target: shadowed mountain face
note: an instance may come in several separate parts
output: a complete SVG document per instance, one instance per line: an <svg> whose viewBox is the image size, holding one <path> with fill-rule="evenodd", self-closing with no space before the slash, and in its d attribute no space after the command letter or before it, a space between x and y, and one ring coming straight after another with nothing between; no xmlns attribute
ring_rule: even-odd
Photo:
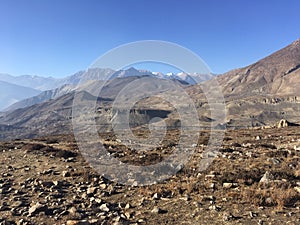
<svg viewBox="0 0 300 225"><path fill-rule="evenodd" d="M215 78L219 83L225 97L226 111L226 122L219 127L240 128L275 125L280 119L285 119L293 123L300 124L300 95L298 86L300 82L300 39L290 45L259 61L249 66L231 71ZM115 113L110 109L121 90L142 77L136 76L127 76L123 70L124 78L118 78L107 81L104 86L103 81L90 80L78 87L63 87L60 91L50 93L48 97L56 93L58 98L37 105L15 110L5 114L0 114L0 122L1 138L5 139L21 137L30 137L41 135L73 132L71 121L74 91L81 93L83 101L97 102L97 110L95 117L99 125L111 129L109 125ZM154 117L161 117L170 126L180 125L175 106L165 104L161 99L153 97L146 97L143 101L136 104L137 108L133 108L130 112L132 124L139 126L145 125ZM210 113L210 107L200 84L191 86L177 80L172 80L187 92L194 101L201 123L209 127L215 120ZM183 97L178 94L174 96L179 103L184 103ZM143 92L148 93L147 85L143 84ZM159 85L164 82L153 82ZM157 79L148 74L149 78ZM103 87L99 96L100 87ZM211 81L207 81L209 87Z"/></svg>

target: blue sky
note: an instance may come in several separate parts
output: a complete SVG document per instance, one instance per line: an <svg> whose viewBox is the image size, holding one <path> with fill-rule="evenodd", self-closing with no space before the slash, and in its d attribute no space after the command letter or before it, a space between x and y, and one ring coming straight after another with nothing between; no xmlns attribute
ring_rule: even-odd
<svg viewBox="0 0 300 225"><path fill-rule="evenodd" d="M72 74L79 70L85 69L97 58L107 51L120 45L139 40L162 40L176 43L190 49L201 57L208 65L214 73L222 73L231 69L248 65L287 45L300 37L300 0L200 0L88 0L0 0L0 73L7 73L15 75L25 74L60 77Z"/></svg>

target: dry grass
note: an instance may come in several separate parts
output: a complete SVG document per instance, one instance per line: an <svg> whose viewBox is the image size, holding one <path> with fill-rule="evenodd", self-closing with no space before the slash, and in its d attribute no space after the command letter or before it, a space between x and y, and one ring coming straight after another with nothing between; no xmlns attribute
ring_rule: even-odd
<svg viewBox="0 0 300 225"><path fill-rule="evenodd" d="M300 202L300 194L296 192L292 186L287 184L279 184L273 183L271 184L266 185L258 184L252 185L251 187L247 189L243 189L240 194L240 198L244 201L253 204L257 206L272 207L276 207L280 209L282 209L285 207L293 207L299 200Z"/></svg>
<svg viewBox="0 0 300 225"><path fill-rule="evenodd" d="M300 178L300 168L299 168L295 170L294 173L295 177Z"/></svg>

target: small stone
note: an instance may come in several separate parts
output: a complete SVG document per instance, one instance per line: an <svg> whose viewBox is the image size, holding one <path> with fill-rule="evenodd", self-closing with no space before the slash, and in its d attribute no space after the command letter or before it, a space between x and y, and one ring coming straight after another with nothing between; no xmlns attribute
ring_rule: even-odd
<svg viewBox="0 0 300 225"><path fill-rule="evenodd" d="M72 207L67 211L71 214L76 214L77 213L77 209L73 206L74 207Z"/></svg>
<svg viewBox="0 0 300 225"><path fill-rule="evenodd" d="M191 199L189 195L185 195L181 198L179 198L185 201L189 201Z"/></svg>
<svg viewBox="0 0 300 225"><path fill-rule="evenodd" d="M265 199L265 203L269 205L272 205L274 202L273 198L269 197Z"/></svg>
<svg viewBox="0 0 300 225"><path fill-rule="evenodd" d="M298 191L296 192L300 193L300 187L298 186L293 188L296 190L294 191Z"/></svg>
<svg viewBox="0 0 300 225"><path fill-rule="evenodd" d="M156 206L150 211L153 213L160 214L165 213L163 212L165 211L160 208Z"/></svg>
<svg viewBox="0 0 300 225"><path fill-rule="evenodd" d="M128 203L127 203L124 208L126 209L130 209L131 207L132 206Z"/></svg>
<svg viewBox="0 0 300 225"><path fill-rule="evenodd" d="M161 194L159 193L155 193L152 198L154 200L159 200L161 198Z"/></svg>
<svg viewBox="0 0 300 225"><path fill-rule="evenodd" d="M111 225L124 225L128 223L126 223L122 220L118 220L120 221L116 221Z"/></svg>
<svg viewBox="0 0 300 225"><path fill-rule="evenodd" d="M95 198L95 200L94 201L99 204L103 201L99 198Z"/></svg>
<svg viewBox="0 0 300 225"><path fill-rule="evenodd" d="M75 158L74 157L70 157L66 159L65 162L74 162Z"/></svg>
<svg viewBox="0 0 300 225"><path fill-rule="evenodd" d="M58 181L53 181L53 183L55 186L59 186L60 182Z"/></svg>
<svg viewBox="0 0 300 225"><path fill-rule="evenodd" d="M103 203L100 207L100 210L105 212L109 212L110 210L107 203L104 204Z"/></svg>
<svg viewBox="0 0 300 225"><path fill-rule="evenodd" d="M43 205L38 202L36 204L29 208L29 215L38 214L40 212L44 212L48 209L46 205Z"/></svg>
<svg viewBox="0 0 300 225"><path fill-rule="evenodd" d="M261 220L259 220L258 223L258 225L263 225L264 222Z"/></svg>
<svg viewBox="0 0 300 225"><path fill-rule="evenodd" d="M49 170L44 170L42 173L42 174L47 175L53 173L53 170L51 169L47 169Z"/></svg>
<svg viewBox="0 0 300 225"><path fill-rule="evenodd" d="M125 212L125 215L127 219L130 219L131 217L131 213L129 212Z"/></svg>
<svg viewBox="0 0 300 225"><path fill-rule="evenodd" d="M271 182L274 178L272 174L269 173L271 172L266 171L262 178L261 177L260 183L267 183Z"/></svg>
<svg viewBox="0 0 300 225"><path fill-rule="evenodd" d="M81 197L81 198L86 199L87 199L88 196L87 193L83 193Z"/></svg>
<svg viewBox="0 0 300 225"><path fill-rule="evenodd" d="M62 173L63 177L70 177L70 172L68 171L63 171Z"/></svg>
<svg viewBox="0 0 300 225"><path fill-rule="evenodd" d="M294 148L294 150L299 151L300 151L300 146L295 145Z"/></svg>
<svg viewBox="0 0 300 225"><path fill-rule="evenodd" d="M257 213L251 212L250 210L249 215L251 218L257 217Z"/></svg>
<svg viewBox="0 0 300 225"><path fill-rule="evenodd" d="M102 184L101 184L98 186L102 189L106 189L107 187L108 186L104 183Z"/></svg>
<svg viewBox="0 0 300 225"><path fill-rule="evenodd" d="M211 195L212 196L203 196L202 200L205 201L215 201L216 199L216 197Z"/></svg>
<svg viewBox="0 0 300 225"><path fill-rule="evenodd" d="M97 189L96 187L91 187L87 189L87 195L90 196L94 195L96 193Z"/></svg>
<svg viewBox="0 0 300 225"><path fill-rule="evenodd" d="M90 225L90 223L86 220L68 220L66 223L66 225Z"/></svg>
<svg viewBox="0 0 300 225"><path fill-rule="evenodd" d="M209 207L210 210L220 211L221 209L221 207L220 206L212 205L210 206Z"/></svg>
<svg viewBox="0 0 300 225"><path fill-rule="evenodd" d="M210 175L207 175L206 174L205 179L211 179L215 178L215 175L213 174L208 174Z"/></svg>
<svg viewBox="0 0 300 225"><path fill-rule="evenodd" d="M91 225L95 224L99 224L101 222L97 219L93 219L89 220L89 222Z"/></svg>
<svg viewBox="0 0 300 225"><path fill-rule="evenodd" d="M17 221L17 225L20 225L27 224L24 219L21 219Z"/></svg>
<svg viewBox="0 0 300 225"><path fill-rule="evenodd" d="M211 183L210 185L209 183L209 188L210 188L214 189L215 187L215 183Z"/></svg>
<svg viewBox="0 0 300 225"><path fill-rule="evenodd" d="M276 165L279 164L280 164L280 160L275 158L268 158L267 161L270 162L271 162Z"/></svg>
<svg viewBox="0 0 300 225"><path fill-rule="evenodd" d="M230 213L226 213L226 211L223 215L223 220L226 221L231 221L229 220L233 219L233 215Z"/></svg>
<svg viewBox="0 0 300 225"><path fill-rule="evenodd" d="M16 201L11 205L14 207L18 208L24 205L24 202L20 201Z"/></svg>
<svg viewBox="0 0 300 225"><path fill-rule="evenodd" d="M223 188L229 189L230 188L233 186L233 183L223 183Z"/></svg>

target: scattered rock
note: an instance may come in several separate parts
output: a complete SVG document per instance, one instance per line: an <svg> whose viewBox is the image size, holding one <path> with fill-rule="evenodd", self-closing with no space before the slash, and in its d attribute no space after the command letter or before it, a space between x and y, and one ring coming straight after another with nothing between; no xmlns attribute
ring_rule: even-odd
<svg viewBox="0 0 300 225"><path fill-rule="evenodd" d="M279 159L273 158L268 158L267 161L270 162L271 162L275 165L280 164L281 161Z"/></svg>
<svg viewBox="0 0 300 225"><path fill-rule="evenodd" d="M296 190L299 194L300 192L300 187L298 186L293 188Z"/></svg>
<svg viewBox="0 0 300 225"><path fill-rule="evenodd" d="M126 209L130 209L131 207L132 206L128 203L127 203L124 208Z"/></svg>
<svg viewBox="0 0 300 225"><path fill-rule="evenodd" d="M104 183L100 184L99 187L103 190L107 188L107 185Z"/></svg>
<svg viewBox="0 0 300 225"><path fill-rule="evenodd" d="M152 198L154 200L159 200L161 198L161 194L159 193L155 193Z"/></svg>
<svg viewBox="0 0 300 225"><path fill-rule="evenodd" d="M262 178L261 178L259 182L262 183L269 183L274 180L274 176L272 174L271 175L269 171L266 171Z"/></svg>
<svg viewBox="0 0 300 225"><path fill-rule="evenodd" d="M68 171L63 171L62 173L63 177L70 177L70 172Z"/></svg>
<svg viewBox="0 0 300 225"><path fill-rule="evenodd" d="M68 210L69 213L74 215L75 214L77 213L77 210L74 206L72 207Z"/></svg>
<svg viewBox="0 0 300 225"><path fill-rule="evenodd" d="M110 209L107 203L104 203L106 204L102 204L100 207L100 210L104 212L109 212L110 210Z"/></svg>
<svg viewBox="0 0 300 225"><path fill-rule="evenodd" d="M92 196L96 193L97 189L96 187L89 187L87 190L87 194L88 196Z"/></svg>
<svg viewBox="0 0 300 225"><path fill-rule="evenodd" d="M299 151L300 151L300 146L295 145L294 148L294 150Z"/></svg>
<svg viewBox="0 0 300 225"><path fill-rule="evenodd" d="M68 220L66 223L66 225L90 225L90 223L86 220L79 220L81 221L77 220Z"/></svg>
<svg viewBox="0 0 300 225"><path fill-rule="evenodd" d="M282 128L292 126L298 126L298 124L292 123L284 119L280 120L277 126L277 128Z"/></svg>
<svg viewBox="0 0 300 225"><path fill-rule="evenodd" d="M160 208L156 206L151 210L152 213L161 214L166 213L166 211L161 209L162 208Z"/></svg>
<svg viewBox="0 0 300 225"><path fill-rule="evenodd" d="M233 219L233 215L230 213L225 212L223 215L223 220L225 221L229 221Z"/></svg>
<svg viewBox="0 0 300 225"><path fill-rule="evenodd" d="M40 204L38 201L37 203L29 208L29 212L28 210L30 216L36 214L40 213L41 212L45 212L49 209L48 208L46 205Z"/></svg>
<svg viewBox="0 0 300 225"><path fill-rule="evenodd" d="M233 183L223 183L223 188L224 188L228 189L233 187Z"/></svg>

